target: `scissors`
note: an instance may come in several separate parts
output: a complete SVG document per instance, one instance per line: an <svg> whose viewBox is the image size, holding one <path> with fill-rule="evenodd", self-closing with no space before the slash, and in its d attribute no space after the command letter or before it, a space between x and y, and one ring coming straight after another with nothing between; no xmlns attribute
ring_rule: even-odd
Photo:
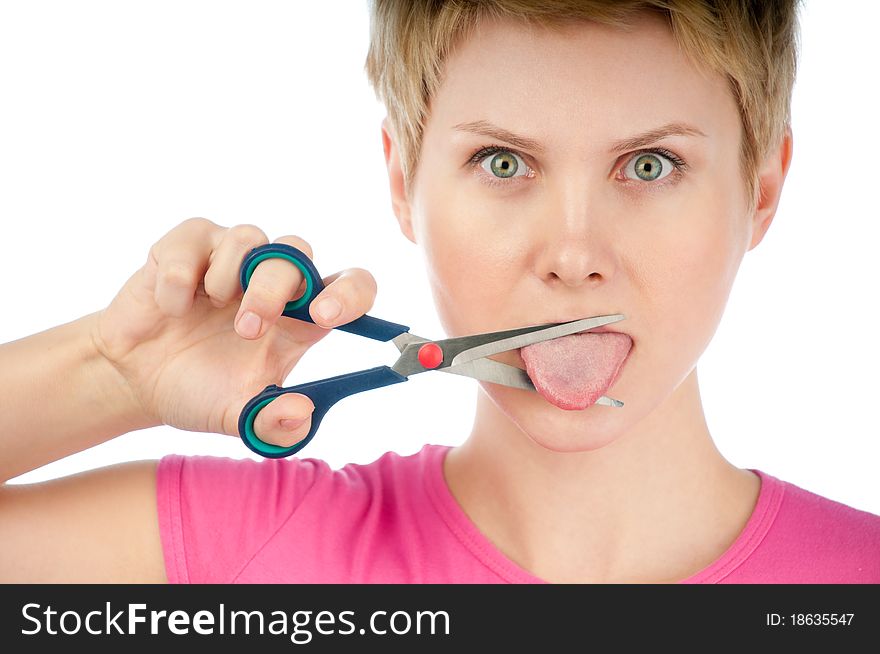
<svg viewBox="0 0 880 654"><path fill-rule="evenodd" d="M401 354L392 367L385 365L289 387L270 385L245 404L238 421L239 434L249 449L267 458L287 457L299 451L311 441L327 411L342 398L364 391L407 381L409 376L432 370L461 375L516 388L536 390L525 370L486 358L498 353L566 335L584 331L624 319L622 313L558 323L552 323L434 341L409 333L409 327L366 315L334 328L378 341L392 341ZM308 396L314 404L310 430L305 438L292 446L284 447L264 442L256 436L253 428L255 417L267 404L285 393L298 393ZM314 323L309 312L310 303L325 288L321 276L308 256L298 249L287 244L275 243L254 247L243 260L240 271L241 287L246 290L252 274L260 262L270 258L285 259L297 266L305 277L306 289L301 297L286 303L282 316ZM603 396L594 403L619 408L624 402Z"/></svg>

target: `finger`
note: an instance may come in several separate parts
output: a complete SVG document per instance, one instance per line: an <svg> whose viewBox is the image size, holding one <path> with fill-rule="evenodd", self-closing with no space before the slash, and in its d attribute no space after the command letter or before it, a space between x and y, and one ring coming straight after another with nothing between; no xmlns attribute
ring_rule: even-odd
<svg viewBox="0 0 880 654"><path fill-rule="evenodd" d="M204 218L191 218L181 223L170 231L152 247L150 253L156 269L155 301L164 314L178 317L185 315L192 306L196 291L208 267L211 253L223 232L224 228Z"/></svg>
<svg viewBox="0 0 880 654"><path fill-rule="evenodd" d="M373 306L377 291L376 281L370 272L361 268L350 268L324 279L326 286L315 298L309 308L312 317L316 324L328 328L345 324L362 316Z"/></svg>
<svg viewBox="0 0 880 654"><path fill-rule="evenodd" d="M242 261L252 248L269 243L268 236L258 227L251 224L239 224L226 230L218 246L213 252L209 267L204 278L205 291L214 306L220 308L239 298L242 294L240 278L240 269Z"/></svg>
<svg viewBox="0 0 880 654"><path fill-rule="evenodd" d="M314 409L314 404L307 396L295 393L287 393L278 397L263 408L257 415L254 421L254 433L264 442L284 447L290 447L297 443L307 436L311 428L311 416Z"/></svg>
<svg viewBox="0 0 880 654"><path fill-rule="evenodd" d="M279 258L271 258L258 263L248 283L248 288L244 293L238 313L235 319L235 328L240 335L249 339L259 338L279 319L287 302L295 299L304 282L303 274L297 266L286 260ZM297 236L286 236L276 240L275 243L284 243L300 249L311 259L312 255L311 245Z"/></svg>

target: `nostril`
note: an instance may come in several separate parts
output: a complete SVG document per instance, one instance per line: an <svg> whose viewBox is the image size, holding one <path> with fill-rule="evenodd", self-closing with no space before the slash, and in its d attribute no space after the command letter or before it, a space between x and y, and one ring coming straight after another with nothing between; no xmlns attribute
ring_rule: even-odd
<svg viewBox="0 0 880 654"><path fill-rule="evenodd" d="M585 276L581 273L568 275L559 273L554 271L550 271L547 276L547 281L552 285L578 286L586 282L595 284L604 279L603 275L598 272L592 272Z"/></svg>

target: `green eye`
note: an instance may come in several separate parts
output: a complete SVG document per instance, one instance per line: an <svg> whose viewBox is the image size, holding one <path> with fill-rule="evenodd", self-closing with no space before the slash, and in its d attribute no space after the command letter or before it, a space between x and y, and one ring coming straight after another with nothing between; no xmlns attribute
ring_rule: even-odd
<svg viewBox="0 0 880 654"><path fill-rule="evenodd" d="M642 179L646 181L652 181L660 176L663 168L662 164L656 156L647 154L638 157L634 166L636 174Z"/></svg>
<svg viewBox="0 0 880 654"><path fill-rule="evenodd" d="M492 173L501 178L508 178L514 176L519 167L516 155L509 152L503 151L495 154L490 161L490 168Z"/></svg>
<svg viewBox="0 0 880 654"><path fill-rule="evenodd" d="M662 155L655 153L643 153L634 157L630 161L625 168L625 172L629 178L647 182L652 182L667 176L672 172L674 166L672 162Z"/></svg>

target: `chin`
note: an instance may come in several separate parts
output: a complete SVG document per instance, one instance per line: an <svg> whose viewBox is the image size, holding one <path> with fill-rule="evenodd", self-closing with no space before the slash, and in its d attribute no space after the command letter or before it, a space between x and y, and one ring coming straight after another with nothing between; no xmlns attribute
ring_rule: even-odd
<svg viewBox="0 0 880 654"><path fill-rule="evenodd" d="M484 390L498 409L532 442L549 451L560 453L584 452L597 450L615 441L624 432L623 423L628 416L623 415L624 407L619 408L594 405L582 410L565 410L552 405L536 392L510 388L486 383Z"/></svg>

